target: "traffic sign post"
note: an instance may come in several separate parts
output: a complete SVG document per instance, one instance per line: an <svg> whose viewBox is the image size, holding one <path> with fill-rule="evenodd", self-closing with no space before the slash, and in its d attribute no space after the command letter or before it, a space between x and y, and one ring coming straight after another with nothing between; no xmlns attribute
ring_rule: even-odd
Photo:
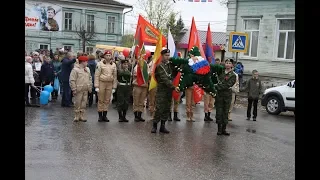
<svg viewBox="0 0 320 180"><path fill-rule="evenodd" d="M229 49L228 47L229 52L235 52L236 54L236 63L238 59L238 53L241 52L246 53L248 49L248 35L247 33L235 32L230 32L229 39Z"/></svg>

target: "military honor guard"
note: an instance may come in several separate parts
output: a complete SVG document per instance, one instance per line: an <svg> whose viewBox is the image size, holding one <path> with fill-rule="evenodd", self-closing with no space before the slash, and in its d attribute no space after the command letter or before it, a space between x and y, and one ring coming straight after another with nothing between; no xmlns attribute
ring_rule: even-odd
<svg viewBox="0 0 320 180"><path fill-rule="evenodd" d="M236 75L232 72L233 60L231 59L226 59L225 62L225 71L221 74L219 75L218 80L218 84L215 84L215 89L216 87L217 93L215 99L216 114L216 118L218 126L218 130L217 135L229 135L231 134L226 131L226 127L228 123L228 115L231 101L232 97L232 86L235 84L236 80Z"/></svg>
<svg viewBox="0 0 320 180"><path fill-rule="evenodd" d="M120 65L118 68L117 77L118 82L117 89L117 108L119 116L119 122L128 122L128 119L126 119L126 116L129 105L131 88L130 80L131 78L131 73L129 69L129 61L125 59L126 58L122 55L119 55L118 58L121 64Z"/></svg>
<svg viewBox="0 0 320 180"><path fill-rule="evenodd" d="M112 52L108 50L104 52L104 58L98 63L96 68L94 80L94 84L95 90L98 94L98 113L99 117L98 121L101 122L109 122L109 119L107 118L107 114L110 102L111 96L114 93L117 86L117 73L116 64L111 61L112 57Z"/></svg>
<svg viewBox="0 0 320 180"><path fill-rule="evenodd" d="M74 122L83 121L81 122L86 122L87 120L85 113L86 111L86 106L88 99L88 92L91 93L92 91L92 81L91 77L90 70L87 66L88 58L87 56L81 56L78 58L79 64L79 65L74 67L71 72L70 77L70 85L73 95L75 98L74 110L75 112Z"/></svg>

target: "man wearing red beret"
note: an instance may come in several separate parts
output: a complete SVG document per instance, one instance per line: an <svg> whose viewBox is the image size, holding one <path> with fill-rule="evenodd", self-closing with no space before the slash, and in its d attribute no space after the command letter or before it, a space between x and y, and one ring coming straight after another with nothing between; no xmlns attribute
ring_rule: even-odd
<svg viewBox="0 0 320 180"><path fill-rule="evenodd" d="M97 65L95 73L94 82L95 91L98 93L98 111L99 117L98 121L101 122L109 122L108 117L107 119L107 114L110 102L111 96L114 93L117 86L117 71L116 64L111 61L112 57L112 53L109 49L104 53L104 57Z"/></svg>
<svg viewBox="0 0 320 180"><path fill-rule="evenodd" d="M88 61L88 57L86 56L81 56L78 58L79 64L79 65L74 67L71 72L70 77L70 85L73 95L75 98L75 107L74 105L75 115L74 122L82 121L83 122L87 122L85 114L86 106L88 98L88 92L91 93L92 91L92 78L90 73L90 69L87 67Z"/></svg>

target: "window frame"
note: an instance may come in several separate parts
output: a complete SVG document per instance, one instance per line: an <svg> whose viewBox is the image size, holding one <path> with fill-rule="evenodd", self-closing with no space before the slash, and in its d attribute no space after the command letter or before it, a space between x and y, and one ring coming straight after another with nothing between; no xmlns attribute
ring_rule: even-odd
<svg viewBox="0 0 320 180"><path fill-rule="evenodd" d="M65 11L63 15L64 15L63 19L64 29L63 27L64 31L73 31L73 12ZM66 22L65 24L66 17L66 13L67 13L71 14L71 18L67 18L68 20L68 25L69 27L69 22L71 19L71 29L66 29Z"/></svg>
<svg viewBox="0 0 320 180"><path fill-rule="evenodd" d="M39 46L38 44L39 49L41 49L41 45L49 46L48 47L47 51L48 50L50 50L50 44L46 43L39 43Z"/></svg>
<svg viewBox="0 0 320 180"><path fill-rule="evenodd" d="M65 49L69 49L64 47L68 46L72 48L68 50L72 52L74 48L74 45L72 44L63 44L63 48Z"/></svg>
<svg viewBox="0 0 320 180"><path fill-rule="evenodd" d="M92 54L94 51L94 46L85 46L85 49L87 53ZM89 53L87 50L87 48L92 48L92 52Z"/></svg>
<svg viewBox="0 0 320 180"><path fill-rule="evenodd" d="M107 15L107 34L118 34L116 33L117 29L116 24L117 20L117 16L113 15ZM109 17L114 17L115 21L114 22L114 27L113 25L114 29L114 32L113 33L109 32Z"/></svg>
<svg viewBox="0 0 320 180"><path fill-rule="evenodd" d="M88 16L93 16L93 20L90 20L90 22L93 21L93 27L92 27L91 28L91 24L90 26L91 30L93 28L93 30L94 32L95 20L95 15L93 14L86 14L86 30L87 32L91 32L92 31L88 29Z"/></svg>
<svg viewBox="0 0 320 180"><path fill-rule="evenodd" d="M250 55L245 55L245 53L241 53L241 57L247 59L253 59L257 60L259 56L259 46L260 38L259 40L260 35L261 25L261 19L263 18L253 17L251 18L242 18L242 28L244 33L246 33L251 32L249 35L248 33L249 43L247 44L250 44L250 48L248 48L249 54ZM251 54L252 40L251 36L252 38L252 31L253 32L258 32L258 36L257 51L257 55L256 57L252 57ZM245 21L247 20L259 20L259 29L257 30L245 30Z"/></svg>
<svg viewBox="0 0 320 180"><path fill-rule="evenodd" d="M293 55L293 59L287 59L285 58L287 50L287 43L285 43L284 56L284 58L278 58L279 39L280 32L286 32L286 37L285 42L287 42L288 36L288 32L295 32L295 30L279 30L280 24L280 20L295 20L295 18L293 17L285 17L283 18L276 18L275 36L274 57L274 61L285 62L295 62L295 42L294 40Z"/></svg>

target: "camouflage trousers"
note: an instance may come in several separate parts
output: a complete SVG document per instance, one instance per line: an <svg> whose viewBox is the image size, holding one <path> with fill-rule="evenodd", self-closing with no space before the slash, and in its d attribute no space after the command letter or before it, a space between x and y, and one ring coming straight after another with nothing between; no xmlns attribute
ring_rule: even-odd
<svg viewBox="0 0 320 180"><path fill-rule="evenodd" d="M155 113L153 121L154 122L158 123L160 121L167 121L168 117L169 118L171 106L172 104L172 90L170 89L162 89L158 87L156 94L156 104L155 102L156 108Z"/></svg>
<svg viewBox="0 0 320 180"><path fill-rule="evenodd" d="M232 95L230 93L230 96L219 96L219 92L215 98L216 117L217 123L220 124L228 124L228 115L231 102Z"/></svg>
<svg viewBox="0 0 320 180"><path fill-rule="evenodd" d="M130 97L131 93L131 86L129 85L118 85L117 88L117 110L120 111L127 111L129 106Z"/></svg>

